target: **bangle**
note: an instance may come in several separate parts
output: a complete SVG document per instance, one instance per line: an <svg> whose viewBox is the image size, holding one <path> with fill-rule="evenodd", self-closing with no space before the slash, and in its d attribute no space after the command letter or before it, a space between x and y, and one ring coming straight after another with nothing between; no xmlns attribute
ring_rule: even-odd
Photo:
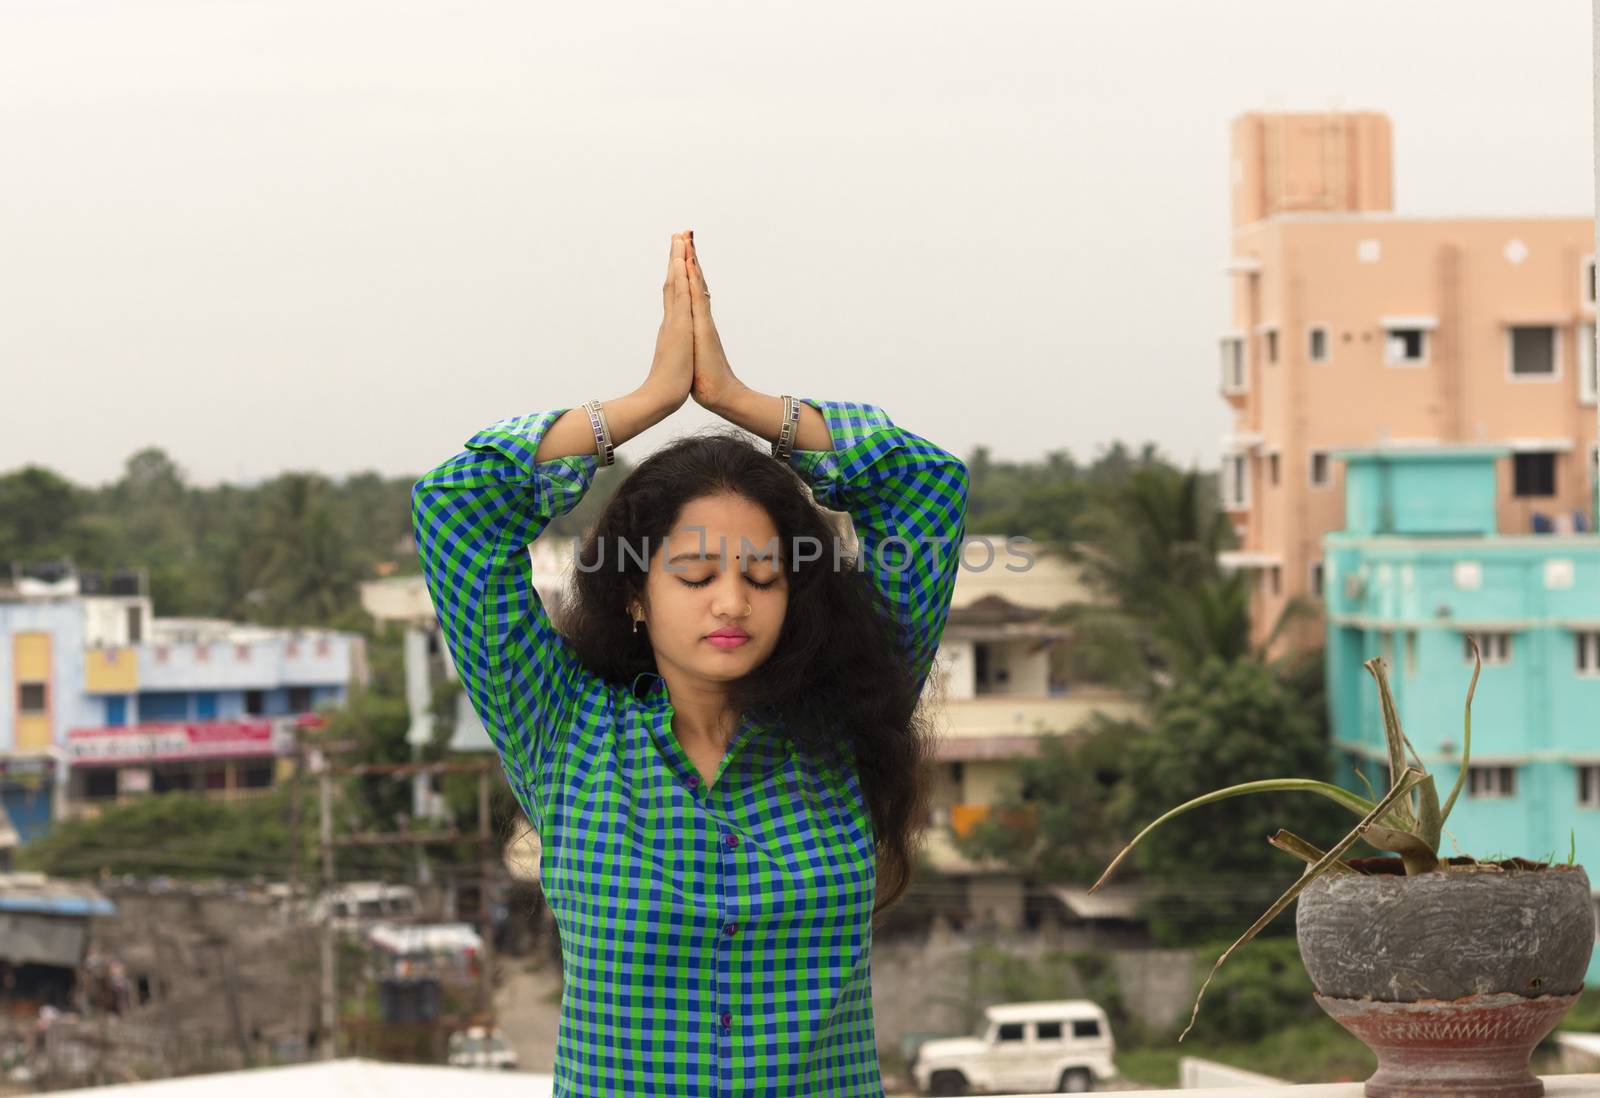
<svg viewBox="0 0 1600 1098"><path fill-rule="evenodd" d="M603 466L611 466L614 461L614 448L600 400L592 399L583 404L589 416L596 443L597 454Z"/></svg>
<svg viewBox="0 0 1600 1098"><path fill-rule="evenodd" d="M772 448L772 456L785 462L789 459L797 429L799 417L799 402L791 395L783 394L783 421L778 438Z"/></svg>

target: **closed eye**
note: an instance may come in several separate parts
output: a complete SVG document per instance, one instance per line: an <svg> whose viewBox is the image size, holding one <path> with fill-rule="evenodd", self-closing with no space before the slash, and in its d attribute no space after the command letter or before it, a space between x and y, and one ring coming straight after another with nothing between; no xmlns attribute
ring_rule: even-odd
<svg viewBox="0 0 1600 1098"><path fill-rule="evenodd" d="M712 576L699 581L680 580L683 584L692 588L698 588L703 587L711 582ZM764 583L758 582L753 580L749 581L756 588L764 590L772 587L780 581L776 578Z"/></svg>

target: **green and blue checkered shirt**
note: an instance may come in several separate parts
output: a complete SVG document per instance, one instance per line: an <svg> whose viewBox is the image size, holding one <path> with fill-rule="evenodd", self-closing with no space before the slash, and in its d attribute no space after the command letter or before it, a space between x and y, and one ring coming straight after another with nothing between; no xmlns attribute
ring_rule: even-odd
<svg viewBox="0 0 1600 1098"><path fill-rule="evenodd" d="M527 545L582 498L600 464L595 454L534 461L542 435L567 408L498 420L414 485L412 522L428 591L463 685L496 746L512 788L542 840L542 887L560 930L564 978L554 1071L556 1096L882 1096L870 986L871 917L877 876L873 826L856 774L820 766L753 721L742 721L709 787L675 739L664 679L647 672L625 687L593 676L555 630L532 583ZM947 618L965 529L968 474L961 460L895 424L875 405L807 400L828 422L832 451L793 451L789 459L821 505L853 517L860 562L892 607L917 684L925 682Z"/></svg>

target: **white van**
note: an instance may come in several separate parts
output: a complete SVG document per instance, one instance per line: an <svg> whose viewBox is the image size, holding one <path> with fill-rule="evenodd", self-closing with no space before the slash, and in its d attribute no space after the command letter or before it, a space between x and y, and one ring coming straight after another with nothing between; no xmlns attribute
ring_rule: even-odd
<svg viewBox="0 0 1600 1098"><path fill-rule="evenodd" d="M451 1034L448 1041L448 1065L456 1067L514 1070L518 1068L518 1056L499 1027L473 1026Z"/></svg>
<svg viewBox="0 0 1600 1098"><path fill-rule="evenodd" d="M1052 1092L1086 1092L1115 1077L1114 1044L1106 1014L1097 1004L1086 1000L1061 1000L993 1005L986 1008L976 1036L925 1041L918 1048L910 1069L919 1093L932 1095L1005 1094Z"/></svg>

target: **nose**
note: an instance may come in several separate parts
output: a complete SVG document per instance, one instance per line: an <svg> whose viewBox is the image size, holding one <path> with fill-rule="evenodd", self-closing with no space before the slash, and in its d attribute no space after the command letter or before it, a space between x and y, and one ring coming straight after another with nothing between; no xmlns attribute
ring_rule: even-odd
<svg viewBox="0 0 1600 1098"><path fill-rule="evenodd" d="M744 576L737 564L722 568L713 586L714 596L712 610L715 615L738 619L745 616L748 601L743 588Z"/></svg>

